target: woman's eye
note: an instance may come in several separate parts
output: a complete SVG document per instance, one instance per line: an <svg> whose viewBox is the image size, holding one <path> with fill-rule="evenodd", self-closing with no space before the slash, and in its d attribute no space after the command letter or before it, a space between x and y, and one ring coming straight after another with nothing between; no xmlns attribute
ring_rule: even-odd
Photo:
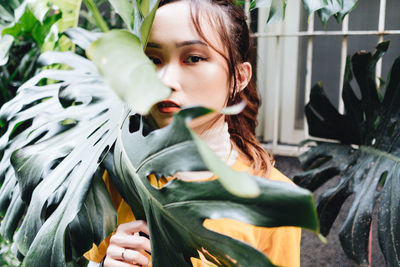
<svg viewBox="0 0 400 267"><path fill-rule="evenodd" d="M205 60L205 58L198 56L190 56L183 62L191 64L197 63L201 61Z"/></svg>
<svg viewBox="0 0 400 267"><path fill-rule="evenodd" d="M162 63L160 59L155 57L149 56L149 59L156 65L160 65Z"/></svg>

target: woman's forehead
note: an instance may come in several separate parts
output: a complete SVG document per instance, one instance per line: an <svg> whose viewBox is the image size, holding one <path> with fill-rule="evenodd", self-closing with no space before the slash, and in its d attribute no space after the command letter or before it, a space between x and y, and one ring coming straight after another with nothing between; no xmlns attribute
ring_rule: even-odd
<svg viewBox="0 0 400 267"><path fill-rule="evenodd" d="M221 46L222 43L218 35L213 22L210 17L203 12L199 13L199 26L202 32L207 39L208 40L203 40L197 31L192 19L189 1L177 1L161 6L156 13L151 32L150 39L153 43L169 41L173 41L176 43L181 43L190 40L199 40L205 43L210 42L215 46Z"/></svg>

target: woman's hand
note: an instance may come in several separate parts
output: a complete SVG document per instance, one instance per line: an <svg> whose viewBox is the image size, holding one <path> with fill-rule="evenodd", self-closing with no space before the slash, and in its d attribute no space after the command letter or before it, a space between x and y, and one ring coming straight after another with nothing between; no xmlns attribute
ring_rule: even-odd
<svg viewBox="0 0 400 267"><path fill-rule="evenodd" d="M149 238L139 235L139 232L143 232L149 236L149 230L146 222L142 220L139 220L119 225L115 234L111 237L109 247L108 245L106 256L104 263L104 267L119 267L146 266L150 265L150 260L142 253L146 251L151 253L151 243Z"/></svg>

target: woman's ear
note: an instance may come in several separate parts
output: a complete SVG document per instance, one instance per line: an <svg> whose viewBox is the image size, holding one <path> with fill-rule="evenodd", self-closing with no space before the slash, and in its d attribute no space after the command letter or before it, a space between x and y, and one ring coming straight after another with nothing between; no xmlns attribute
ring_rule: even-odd
<svg viewBox="0 0 400 267"><path fill-rule="evenodd" d="M237 92L243 91L242 90L247 86L251 79L252 75L252 67L250 63L248 62L242 62L244 63L240 63L237 68L237 78L236 76L237 82L236 80Z"/></svg>

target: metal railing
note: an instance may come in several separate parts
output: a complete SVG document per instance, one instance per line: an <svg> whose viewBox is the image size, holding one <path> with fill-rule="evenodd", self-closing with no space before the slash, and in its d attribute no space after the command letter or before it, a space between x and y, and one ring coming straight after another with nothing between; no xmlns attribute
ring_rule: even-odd
<svg viewBox="0 0 400 267"><path fill-rule="evenodd" d="M349 30L349 17L351 13L345 17L341 25L341 30L329 31L314 31L314 14L310 15L306 31L284 31L282 25L273 26L274 31L264 32L257 32L251 35L259 40L265 38L274 39L274 63L276 66L274 75L276 78L272 87L279 92L270 94L273 99L273 109L272 113L263 115L274 121L268 124L273 126L270 136L265 139L265 131L261 130L261 134L264 138L264 146L275 154L295 156L303 152L306 148L300 148L295 145L299 140L294 140L293 144L285 144L281 142L280 133L283 130L279 127L285 119L282 115L281 98L283 93L280 93L283 79L282 72L287 71L282 69L282 57L286 52L282 43L282 38L293 37L307 37L306 60L305 69L306 67L305 88L305 100L304 105L309 101L309 97L312 85L313 57L313 51L314 37L319 36L342 36L340 67L340 80L338 92L341 97L343 82L346 60L348 53L348 36L378 36L378 42L382 42L385 35L400 35L400 30L385 30L386 0L380 0L379 19L377 30ZM303 133L301 133L302 139L309 139L308 130L305 118ZM382 73L382 61L380 60L377 65L376 72L378 78ZM339 112L344 113L344 105L342 100L339 96ZM295 4L295 0L289 0L287 5ZM258 65L262 64L262 58L266 55L258 55L261 59ZM298 88L292 88L295 95ZM296 131L293 125L293 129L285 129ZM260 90L265 90L265 88L260 88ZM267 138L268 142L265 142Z"/></svg>

